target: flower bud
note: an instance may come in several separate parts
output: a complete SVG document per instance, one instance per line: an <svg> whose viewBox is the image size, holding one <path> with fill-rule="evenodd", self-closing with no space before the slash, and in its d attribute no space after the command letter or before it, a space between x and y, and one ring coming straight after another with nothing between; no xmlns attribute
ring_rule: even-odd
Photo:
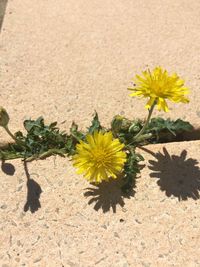
<svg viewBox="0 0 200 267"><path fill-rule="evenodd" d="M116 115L113 119L111 123L112 130L115 132L117 132L121 129L123 118L122 116L118 115Z"/></svg>
<svg viewBox="0 0 200 267"><path fill-rule="evenodd" d="M126 118L119 115L116 115L113 119L111 123L112 130L115 132L123 131L127 131L129 128L131 124L131 121L127 119Z"/></svg>
<svg viewBox="0 0 200 267"><path fill-rule="evenodd" d="M5 127L8 125L9 120L9 116L6 110L2 107L0 107L0 126Z"/></svg>

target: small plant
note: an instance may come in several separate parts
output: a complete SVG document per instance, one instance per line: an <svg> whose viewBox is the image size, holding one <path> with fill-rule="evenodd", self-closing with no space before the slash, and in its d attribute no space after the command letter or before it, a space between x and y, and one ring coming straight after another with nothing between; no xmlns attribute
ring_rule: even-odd
<svg viewBox="0 0 200 267"><path fill-rule="evenodd" d="M139 119L131 120L119 115L114 116L110 127L106 128L102 126L99 120L97 112L95 113L90 126L84 131L79 130L77 125L73 122L68 133L59 130L57 126L57 121L45 126L43 117L33 120L24 120L25 135L20 130L14 134L8 129L9 119L8 114L4 108L0 108L0 124L11 137L14 142L6 145L0 149L0 159L7 160L19 158L28 161L43 159L52 155L67 156L72 158L73 164L77 169L79 173L84 175L89 182L96 183L100 183L105 180L116 179L121 176L123 180L122 190L126 192L131 188L137 175L140 171L140 161L144 160L142 156L136 152L136 147L150 143L168 142L172 140L181 133L190 131L194 128L190 123L180 119L174 120L159 118L151 118L155 106L160 110L169 111L166 99L176 102L189 103L187 96L189 90L184 85L184 81L176 74L170 75L159 66L152 71L144 71L141 76L136 75L134 87L128 89L132 91L131 96L136 96L149 98L146 107L148 110L148 116L145 122Z"/></svg>

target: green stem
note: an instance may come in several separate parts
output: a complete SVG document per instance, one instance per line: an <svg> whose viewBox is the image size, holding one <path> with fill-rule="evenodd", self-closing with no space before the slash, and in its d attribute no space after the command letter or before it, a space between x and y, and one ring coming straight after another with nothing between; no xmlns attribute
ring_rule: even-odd
<svg viewBox="0 0 200 267"><path fill-rule="evenodd" d="M12 134L8 127L9 126L5 126L3 127L10 136L15 142L18 142L17 138Z"/></svg>
<svg viewBox="0 0 200 267"><path fill-rule="evenodd" d="M152 137L152 133L146 133L148 134L139 135L141 136L137 137L136 141L138 142L138 143L146 140L151 138Z"/></svg>
<svg viewBox="0 0 200 267"><path fill-rule="evenodd" d="M40 154L36 154L25 159L26 162L28 162L32 161L36 159L43 159L52 155L59 155L63 157L65 157L65 151L61 149L49 149L49 150Z"/></svg>
<svg viewBox="0 0 200 267"><path fill-rule="evenodd" d="M129 146L133 144L134 143L139 143L151 138L153 136L152 133L146 133L148 134L140 135L137 139L136 141L135 138L132 142L126 145L126 148L129 149Z"/></svg>
<svg viewBox="0 0 200 267"><path fill-rule="evenodd" d="M17 139L12 133L9 129L8 126L5 126L3 127L5 130L9 135L17 144L21 145L25 145L23 141Z"/></svg>
<svg viewBox="0 0 200 267"><path fill-rule="evenodd" d="M134 137L134 140L137 140L144 132L149 123L151 116L153 112L153 110L156 104L156 99L153 104L149 110L149 113L146 121L139 133Z"/></svg>

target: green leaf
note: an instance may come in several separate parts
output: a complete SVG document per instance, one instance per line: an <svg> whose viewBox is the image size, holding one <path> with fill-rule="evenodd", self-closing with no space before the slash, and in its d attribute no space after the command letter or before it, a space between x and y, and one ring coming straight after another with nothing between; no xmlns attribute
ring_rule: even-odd
<svg viewBox="0 0 200 267"><path fill-rule="evenodd" d="M8 148L3 150L2 154L5 158L9 159L10 157L15 158L13 157L32 158L39 158L43 155L48 156L55 154L63 155L65 148L65 144L68 137L64 132L60 132L56 126L58 122L54 122L49 125L45 125L43 117L39 117L38 119L34 120L24 120L24 126L28 134L24 135L20 131L14 134L17 139L21 140L23 145L15 144L10 145Z"/></svg>
<svg viewBox="0 0 200 267"><path fill-rule="evenodd" d="M152 118L145 132L146 133L152 133L153 136L152 141L157 142L169 142L170 140L174 140L174 139L177 135L181 133L186 132L193 130L193 127L189 122L178 119L175 121L172 120L168 118L169 119L164 119L159 117L157 118Z"/></svg>
<svg viewBox="0 0 200 267"><path fill-rule="evenodd" d="M91 126L88 128L88 133L92 134L96 131L98 131L102 129L102 127L99 120L97 112L95 110L95 114L94 114Z"/></svg>
<svg viewBox="0 0 200 267"><path fill-rule="evenodd" d="M38 119L34 120L25 120L24 122L24 126L28 133L29 132L30 132L33 127L44 127L44 121L43 117L39 117Z"/></svg>
<svg viewBox="0 0 200 267"><path fill-rule="evenodd" d="M124 193L128 193L134 186L135 184L135 180L138 173L140 173L140 169L139 162L144 160L144 158L139 153L135 153L135 148L133 147L129 147L129 149L127 152L127 160L124 167L124 184L121 188Z"/></svg>
<svg viewBox="0 0 200 267"><path fill-rule="evenodd" d="M70 129L70 134L78 141L83 140L85 136L82 132L78 130L78 125L74 122L73 122Z"/></svg>

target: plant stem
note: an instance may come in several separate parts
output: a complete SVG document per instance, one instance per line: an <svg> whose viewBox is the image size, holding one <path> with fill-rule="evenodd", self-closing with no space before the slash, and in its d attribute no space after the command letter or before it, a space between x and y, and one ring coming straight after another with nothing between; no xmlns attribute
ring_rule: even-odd
<svg viewBox="0 0 200 267"><path fill-rule="evenodd" d="M23 141L17 139L12 133L9 129L8 126L3 127L5 130L9 135L17 144L21 145L25 145Z"/></svg>
<svg viewBox="0 0 200 267"><path fill-rule="evenodd" d="M9 126L4 126L6 127L3 127L10 136L15 142L19 142L18 141L16 138L11 132L8 127Z"/></svg>
<svg viewBox="0 0 200 267"><path fill-rule="evenodd" d="M144 132L149 123L153 110L156 104L156 99L153 104L149 110L149 113L146 121L139 133L134 137L134 140L137 140Z"/></svg>
<svg viewBox="0 0 200 267"><path fill-rule="evenodd" d="M137 137L138 138L134 140L138 142L138 143L146 140L151 138L152 137L152 133L146 133L148 134L144 134Z"/></svg>
<svg viewBox="0 0 200 267"><path fill-rule="evenodd" d="M63 157L65 157L65 151L64 151L61 149L49 149L49 150L40 154L36 154L29 157L24 160L27 162L28 162L32 161L36 159L43 159L50 156L55 155L59 155Z"/></svg>

